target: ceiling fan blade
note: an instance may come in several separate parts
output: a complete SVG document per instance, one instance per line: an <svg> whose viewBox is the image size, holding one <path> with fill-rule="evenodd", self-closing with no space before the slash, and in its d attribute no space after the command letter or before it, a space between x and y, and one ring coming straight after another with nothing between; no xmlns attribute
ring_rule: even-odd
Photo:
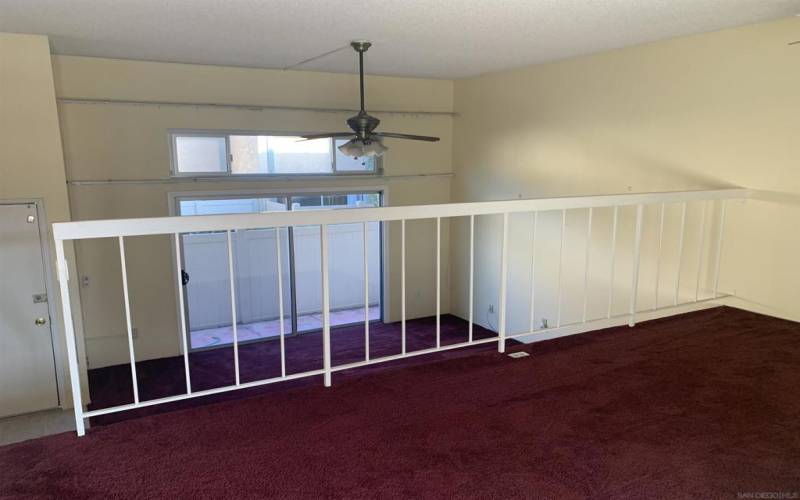
<svg viewBox="0 0 800 500"><path fill-rule="evenodd" d="M315 134L303 135L301 141L307 140L311 140L325 138L336 138L351 137L355 135L352 131L350 132L326 133Z"/></svg>
<svg viewBox="0 0 800 500"><path fill-rule="evenodd" d="M441 139L437 137L416 135L395 133L387 132L379 132L371 134L380 138L386 137L387 138L392 138L414 140L433 142L437 142Z"/></svg>

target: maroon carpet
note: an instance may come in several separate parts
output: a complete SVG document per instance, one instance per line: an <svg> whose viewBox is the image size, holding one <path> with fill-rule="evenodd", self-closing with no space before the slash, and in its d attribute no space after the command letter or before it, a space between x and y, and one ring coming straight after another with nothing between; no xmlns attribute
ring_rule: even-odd
<svg viewBox="0 0 800 500"><path fill-rule="evenodd" d="M737 498L737 493L800 492L800 325L724 307L648 323L517 347L533 356L516 360L489 350L454 359L377 371L361 376L335 377L332 389L317 385L130 420L91 429L84 439L68 433L0 448L0 496L75 498L93 497L188 498L342 497L441 498L547 497L552 498Z"/></svg>
<svg viewBox="0 0 800 500"><path fill-rule="evenodd" d="M137 362L137 377L140 401L186 393L184 357L171 357ZM269 385L218 394L92 418L92 425L102 425L152 414L199 406L213 402L250 397L291 388L318 384L317 378L306 378ZM89 370L90 410L133 403L133 396L130 365L125 364ZM229 346L190 353L190 375L194 391L233 385L235 381L233 348ZM280 345L277 339L239 345L240 381L245 382L267 379L280 376ZM286 336L285 343L287 374L317 370L323 368L321 332L312 332L295 336ZM331 364L336 366L365 360L365 340L363 324L331 329ZM386 324L375 322L370 325L370 354L372 359L402 353L401 323ZM435 316L406 321L406 347L408 353L436 346ZM468 341L468 322L455 316L447 314L440 317L441 346ZM467 355L475 351L496 349L496 345L485 344L463 349L442 351L431 356L408 358L391 362L392 366L407 366L439 359L450 359ZM473 325L473 339L496 337L495 332ZM366 370L382 370L386 365L382 364L359 369L359 375ZM335 374L338 379L349 374Z"/></svg>

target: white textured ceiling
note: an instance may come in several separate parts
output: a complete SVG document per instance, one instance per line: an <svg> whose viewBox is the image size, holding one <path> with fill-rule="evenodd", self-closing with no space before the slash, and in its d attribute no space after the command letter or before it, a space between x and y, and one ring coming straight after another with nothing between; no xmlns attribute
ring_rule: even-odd
<svg viewBox="0 0 800 500"><path fill-rule="evenodd" d="M375 45L367 57L367 73L455 79L642 43L800 14L800 0L329 0L0 0L0 31L50 35L53 53L131 59L269 68L282 68L341 46L354 39L370 39ZM299 69L353 73L356 67L353 53L342 51L299 67Z"/></svg>

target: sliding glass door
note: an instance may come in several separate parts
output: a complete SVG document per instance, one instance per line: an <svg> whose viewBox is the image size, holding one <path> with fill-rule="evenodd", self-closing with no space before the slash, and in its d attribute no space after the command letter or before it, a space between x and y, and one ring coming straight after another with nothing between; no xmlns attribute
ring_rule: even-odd
<svg viewBox="0 0 800 500"><path fill-rule="evenodd" d="M277 337L281 331L278 293L278 252L281 257L281 278L283 286L284 328L288 336L322 329L320 229L318 225L281 228L279 235L274 228L233 232L231 237L236 309L237 334L240 342L263 340ZM189 343L193 350L229 345L232 341L232 319L226 233L193 233L182 235L182 271ZM364 246L368 256L366 264L370 320L381 320L382 269L381 226L378 222L366 224L366 243L363 224L343 224L328 226L332 327L364 322ZM177 198L177 212L182 216L257 212L337 209L381 206L381 195L377 192L346 192L317 194L295 194L283 196L190 196Z"/></svg>
<svg viewBox="0 0 800 500"><path fill-rule="evenodd" d="M357 323L364 321L363 252L364 229L362 224L341 224L328 226L330 276L331 326ZM319 226L300 226L292 228L292 247L296 312L297 323L295 329L299 332L322 329L322 321L320 230ZM291 211L380 206L380 195L376 193L353 193L349 194L294 196L289 199ZM370 319L380 319L381 272L380 265L380 223L367 223L368 264L370 311Z"/></svg>

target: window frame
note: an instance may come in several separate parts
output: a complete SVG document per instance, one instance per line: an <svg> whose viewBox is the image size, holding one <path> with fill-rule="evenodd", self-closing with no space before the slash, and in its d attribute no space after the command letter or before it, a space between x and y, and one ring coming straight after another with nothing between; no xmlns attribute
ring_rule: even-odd
<svg viewBox="0 0 800 500"><path fill-rule="evenodd" d="M170 177L189 178L253 178L257 179L286 177L295 178L318 177L324 178L361 176L378 177L383 176L383 156L375 157L375 165L373 170L368 171L338 170L337 167L335 145L336 138L330 138L331 173L258 173L238 174L232 173L232 155L230 147L230 137L239 135L246 136L299 136L318 132L277 132L254 130L187 129L167 129L170 152ZM177 137L198 137L223 138L225 142L226 172L182 172L178 171L177 142Z"/></svg>

